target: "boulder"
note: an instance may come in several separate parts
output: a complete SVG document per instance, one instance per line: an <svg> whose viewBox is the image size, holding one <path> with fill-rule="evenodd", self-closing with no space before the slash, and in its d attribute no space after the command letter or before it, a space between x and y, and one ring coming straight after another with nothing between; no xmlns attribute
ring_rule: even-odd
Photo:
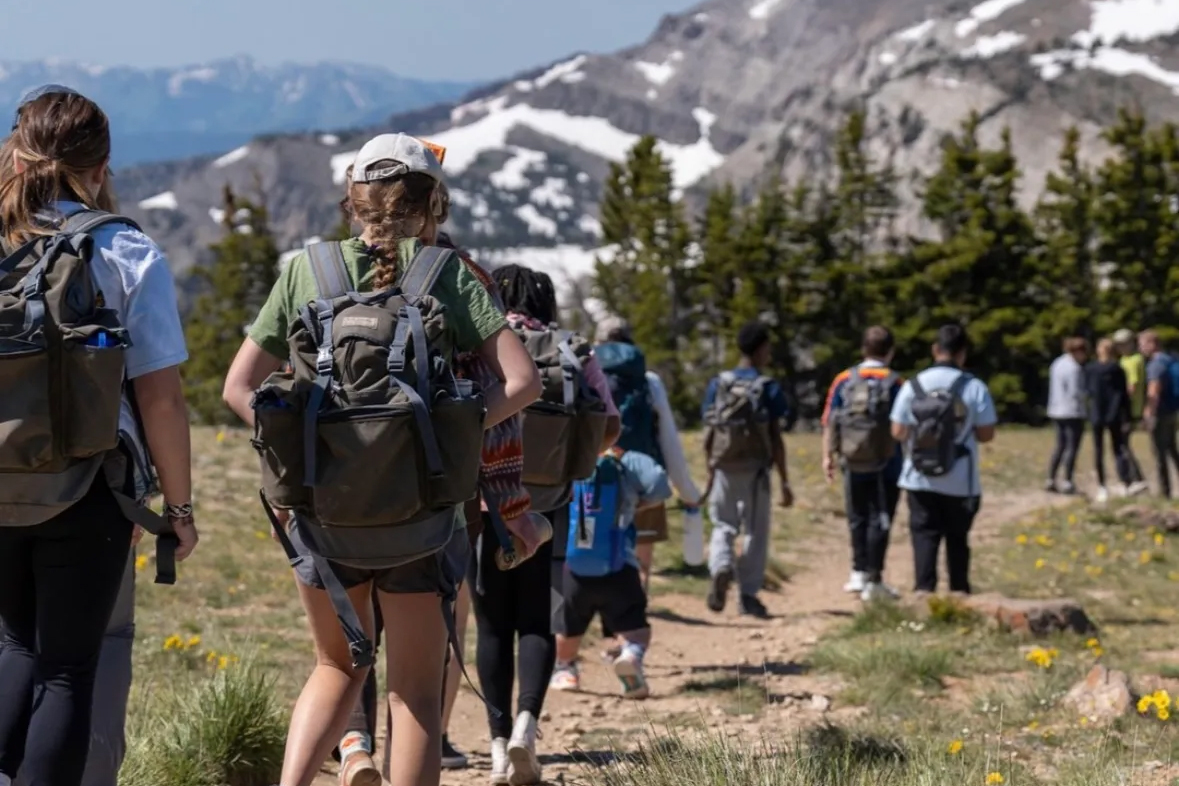
<svg viewBox="0 0 1179 786"><path fill-rule="evenodd" d="M1124 506L1116 511L1116 520L1135 526L1170 533L1179 532L1179 511L1155 508L1145 505Z"/></svg>
<svg viewBox="0 0 1179 786"><path fill-rule="evenodd" d="M1081 635L1092 635L1098 630L1078 602L1070 599L1013 599L995 595L970 596L964 601L965 605L1005 631L1032 636L1045 636L1060 632L1071 632Z"/></svg>
<svg viewBox="0 0 1179 786"><path fill-rule="evenodd" d="M1128 677L1124 672L1111 670L1099 664L1094 666L1084 679L1073 687L1066 695L1063 703L1078 714L1093 723L1108 723L1118 718L1131 714L1134 709L1135 701Z"/></svg>

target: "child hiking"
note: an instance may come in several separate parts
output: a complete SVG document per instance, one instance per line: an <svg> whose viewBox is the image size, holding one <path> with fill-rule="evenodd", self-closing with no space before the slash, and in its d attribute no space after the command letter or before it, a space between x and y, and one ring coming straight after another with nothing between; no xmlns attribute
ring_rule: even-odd
<svg viewBox="0 0 1179 786"><path fill-rule="evenodd" d="M392 725L389 743L392 786L438 784L440 768L442 697L448 629L453 630L451 606L469 558L468 532L459 507L477 493L483 431L518 413L540 394L540 379L532 361L483 286L452 251L433 246L447 215L441 164L422 141L403 134L385 134L363 145L347 175L347 199L363 234L337 244L314 245L285 268L226 376L225 398L235 412L257 430L266 504L294 511L288 526L280 513L273 523L291 559L316 648L316 665L293 711L280 786L309 786L344 731L372 662L372 588L375 583L386 628L414 633L385 638ZM478 352L501 381L483 390L452 372L456 352ZM303 450L313 438L333 444L330 453ZM294 370L279 372L288 356Z"/></svg>

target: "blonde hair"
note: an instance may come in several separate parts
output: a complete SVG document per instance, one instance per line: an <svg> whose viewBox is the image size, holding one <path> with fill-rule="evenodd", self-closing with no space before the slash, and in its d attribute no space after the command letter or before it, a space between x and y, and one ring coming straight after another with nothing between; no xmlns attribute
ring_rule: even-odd
<svg viewBox="0 0 1179 786"><path fill-rule="evenodd" d="M1096 345L1096 355L1098 360L1102 362L1108 362L1114 359L1114 342L1109 338L1101 338Z"/></svg>
<svg viewBox="0 0 1179 786"><path fill-rule="evenodd" d="M96 103L80 95L60 93L47 93L21 107L16 128L0 148L0 225L9 243L21 243L35 236L52 234L52 230L38 221L37 214L58 200L74 200L94 209L113 211L115 207L108 169L97 194L92 194L87 182L98 168L107 168L110 156L109 120Z"/></svg>
<svg viewBox="0 0 1179 786"><path fill-rule="evenodd" d="M399 261L398 250L401 240L417 238L433 242L439 226L447 221L449 212L449 195L444 185L427 174L412 172L396 178L368 183L353 183L351 166L347 173L346 205L352 216L363 225L375 249L376 272L374 278L374 291L391 288L397 282ZM368 168L376 169L394 166L395 161L377 161Z"/></svg>

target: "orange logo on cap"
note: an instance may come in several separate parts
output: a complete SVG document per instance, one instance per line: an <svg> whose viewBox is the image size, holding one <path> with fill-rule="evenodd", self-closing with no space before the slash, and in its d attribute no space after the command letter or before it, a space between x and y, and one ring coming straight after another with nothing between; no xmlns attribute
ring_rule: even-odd
<svg viewBox="0 0 1179 786"><path fill-rule="evenodd" d="M446 148L423 139L419 138L420 142L435 155L440 165L444 163L446 152Z"/></svg>

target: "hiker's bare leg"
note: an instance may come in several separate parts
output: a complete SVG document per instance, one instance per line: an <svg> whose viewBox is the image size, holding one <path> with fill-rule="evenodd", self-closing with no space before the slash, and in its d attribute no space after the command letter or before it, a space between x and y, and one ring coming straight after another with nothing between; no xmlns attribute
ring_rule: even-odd
<svg viewBox="0 0 1179 786"><path fill-rule="evenodd" d="M406 635L390 635L386 637L389 701L392 718L392 727L389 742L391 769L389 780L392 786L437 786L440 781L442 725L439 697L443 687L447 633L439 596L433 593L393 594L379 593L379 599L387 630L413 632Z"/></svg>
<svg viewBox="0 0 1179 786"><path fill-rule="evenodd" d="M638 630L627 632L619 633L617 637L625 643L637 645L645 650L650 646L652 635L652 629L649 627Z"/></svg>
<svg viewBox="0 0 1179 786"><path fill-rule="evenodd" d="M558 634L556 637L556 659L558 663L572 663L577 659L582 637L568 637Z"/></svg>
<svg viewBox="0 0 1179 786"><path fill-rule="evenodd" d="M452 654L449 660L449 666L445 677L446 681L442 718L442 729L445 734L449 727L450 720L460 687L462 676L458 661ZM455 606L456 629L458 641L457 645L460 651L464 651L466 630L471 604L471 597L467 582L464 582L459 591Z"/></svg>
<svg viewBox="0 0 1179 786"><path fill-rule="evenodd" d="M647 591L654 558L655 543L641 543L636 546L636 555L640 565L640 574L644 591Z"/></svg>
<svg viewBox="0 0 1179 786"><path fill-rule="evenodd" d="M297 581L300 597L307 615L316 650L316 665L301 693L293 712L288 735L281 782L284 786L309 786L345 731L349 716L361 692L368 669L354 670L351 665L351 656L348 644L326 591L310 588ZM371 585L366 583L348 591L367 636L372 637L374 629L371 600Z"/></svg>

